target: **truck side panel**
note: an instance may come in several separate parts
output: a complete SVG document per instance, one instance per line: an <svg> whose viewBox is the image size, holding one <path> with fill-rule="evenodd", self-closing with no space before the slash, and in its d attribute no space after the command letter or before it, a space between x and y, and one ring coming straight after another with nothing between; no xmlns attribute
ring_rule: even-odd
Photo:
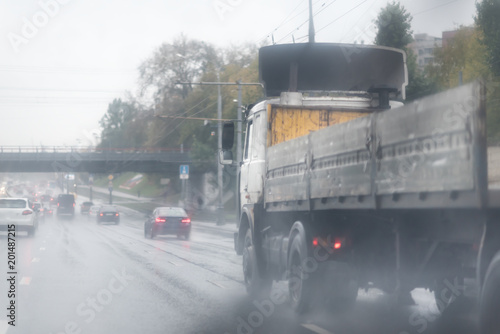
<svg viewBox="0 0 500 334"><path fill-rule="evenodd" d="M484 91L482 85L476 82L419 101L396 109L384 111L318 130L307 135L282 142L268 148L267 155L268 161L265 184L265 206L269 211L345 208L359 208L362 203L371 203L374 208L392 208L457 207L482 208L487 201L487 173L484 122Z"/></svg>

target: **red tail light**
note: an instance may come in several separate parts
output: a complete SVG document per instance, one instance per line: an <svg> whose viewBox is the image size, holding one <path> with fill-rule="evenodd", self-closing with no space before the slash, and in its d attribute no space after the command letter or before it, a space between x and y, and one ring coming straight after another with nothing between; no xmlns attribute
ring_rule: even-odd
<svg viewBox="0 0 500 334"><path fill-rule="evenodd" d="M73 203L73 207L75 207L75 203Z"/></svg>
<svg viewBox="0 0 500 334"><path fill-rule="evenodd" d="M185 218L180 221L185 224L189 224L191 221L191 219L189 218Z"/></svg>
<svg viewBox="0 0 500 334"><path fill-rule="evenodd" d="M342 245L341 242L335 242L334 245L334 249L338 249L341 248Z"/></svg>
<svg viewBox="0 0 500 334"><path fill-rule="evenodd" d="M22 213L22 215L28 215L33 213L33 211L29 210L24 210Z"/></svg>
<svg viewBox="0 0 500 334"><path fill-rule="evenodd" d="M314 247L318 246L319 242L318 243L318 238L317 237L313 238L313 239L312 243Z"/></svg>
<svg viewBox="0 0 500 334"><path fill-rule="evenodd" d="M166 219L165 218L157 217L155 220L156 223L165 223L166 221Z"/></svg>
<svg viewBox="0 0 500 334"><path fill-rule="evenodd" d="M103 216L103 213L100 213L100 216Z"/></svg>
<svg viewBox="0 0 500 334"><path fill-rule="evenodd" d="M119 216L119 213L114 214L117 216Z"/></svg>

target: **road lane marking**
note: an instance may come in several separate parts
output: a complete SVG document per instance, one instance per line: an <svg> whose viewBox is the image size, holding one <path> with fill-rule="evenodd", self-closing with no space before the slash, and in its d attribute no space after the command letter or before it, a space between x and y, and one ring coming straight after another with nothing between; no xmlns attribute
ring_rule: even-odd
<svg viewBox="0 0 500 334"><path fill-rule="evenodd" d="M225 287L215 282L209 280L205 280L208 282L220 288L225 289Z"/></svg>
<svg viewBox="0 0 500 334"><path fill-rule="evenodd" d="M29 285L31 281L31 277L22 277L21 281L18 283L21 285Z"/></svg>
<svg viewBox="0 0 500 334"><path fill-rule="evenodd" d="M40 260L40 259L35 257L35 258L32 259L32 262L39 262Z"/></svg>
<svg viewBox="0 0 500 334"><path fill-rule="evenodd" d="M313 324L302 324L301 326L313 332L320 334L333 334L333 333L320 327Z"/></svg>
<svg viewBox="0 0 500 334"><path fill-rule="evenodd" d="M151 254L153 253L147 250L143 250L147 253Z"/></svg>
<svg viewBox="0 0 500 334"><path fill-rule="evenodd" d="M171 261L167 261L170 263L174 265L179 267L183 265L181 265Z"/></svg>

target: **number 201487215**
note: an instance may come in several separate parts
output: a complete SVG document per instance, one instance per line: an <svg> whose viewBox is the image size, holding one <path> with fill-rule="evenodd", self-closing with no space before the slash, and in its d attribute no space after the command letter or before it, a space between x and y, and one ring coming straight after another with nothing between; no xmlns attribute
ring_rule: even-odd
<svg viewBox="0 0 500 334"><path fill-rule="evenodd" d="M8 235L8 242L7 246L8 250L8 266L10 270L15 270L15 260L16 256L15 252L16 248L15 233L15 225L11 224L13 225L8 225L8 231L7 229Z"/></svg>

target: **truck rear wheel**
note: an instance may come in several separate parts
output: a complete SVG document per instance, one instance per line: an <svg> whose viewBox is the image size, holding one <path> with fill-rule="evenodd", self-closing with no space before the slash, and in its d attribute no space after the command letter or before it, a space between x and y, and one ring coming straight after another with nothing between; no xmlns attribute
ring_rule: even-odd
<svg viewBox="0 0 500 334"><path fill-rule="evenodd" d="M259 267L257 262L257 258L255 250L253 243L252 233L250 229L247 229L245 236L243 254L243 271L245 284L247 292L250 296L255 297L266 297L269 295L272 285L272 279L267 278L263 277L263 273L260 272Z"/></svg>
<svg viewBox="0 0 500 334"><path fill-rule="evenodd" d="M310 271L306 269L308 258L306 242L301 235L302 234L296 233L292 239L288 259L288 273L289 279L288 283L290 299L292 307L297 313L302 313L308 310L311 306L315 298L314 294L316 282L316 275L314 270Z"/></svg>
<svg viewBox="0 0 500 334"><path fill-rule="evenodd" d="M500 308L500 252L497 252L490 264L487 271L482 289L480 303L480 334L491 334L498 333L500 326L500 319L498 311Z"/></svg>

